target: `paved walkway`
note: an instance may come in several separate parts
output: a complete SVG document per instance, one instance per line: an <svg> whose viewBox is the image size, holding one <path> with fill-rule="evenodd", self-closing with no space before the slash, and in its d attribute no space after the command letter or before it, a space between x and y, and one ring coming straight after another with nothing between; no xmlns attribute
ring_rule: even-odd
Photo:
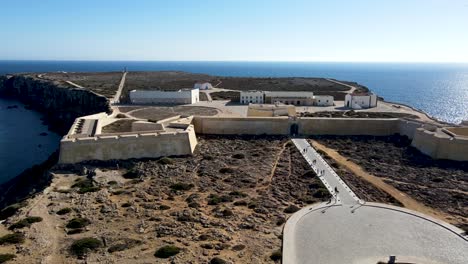
<svg viewBox="0 0 468 264"><path fill-rule="evenodd" d="M289 218L284 229L283 250L283 264L313 263L320 264L337 264L346 263L375 264L380 261L387 263L394 255L397 263L456 264L466 264L468 259L468 242L459 229L437 220L407 209L375 203L370 203L352 208L345 206L332 206L325 203L304 208Z"/></svg>
<svg viewBox="0 0 468 264"><path fill-rule="evenodd" d="M126 77L126 76L128 72L124 72L122 76L121 81L120 81L118 89L114 97L111 101L111 104L118 104L120 101L121 94L125 83Z"/></svg>
<svg viewBox="0 0 468 264"><path fill-rule="evenodd" d="M311 167L314 170L328 190L336 199L336 202L339 203L352 205L357 203L362 202L355 194L337 174L331 167L317 152L307 141L306 139L292 139L293 142L299 150ZM338 193L335 192L335 186L338 190ZM305 148L307 151L303 152Z"/></svg>
<svg viewBox="0 0 468 264"><path fill-rule="evenodd" d="M293 142L330 192L336 198L334 203L323 203L310 206L302 209L291 216L284 227L283 238L283 263L313 263L335 264L347 263L374 264L380 262L386 263L392 259L397 262L438 264L443 263L468 263L468 238L463 231L449 224L414 211L399 207L375 203L366 203L358 198L327 163L305 139L292 139ZM336 186L338 193L334 191Z"/></svg>

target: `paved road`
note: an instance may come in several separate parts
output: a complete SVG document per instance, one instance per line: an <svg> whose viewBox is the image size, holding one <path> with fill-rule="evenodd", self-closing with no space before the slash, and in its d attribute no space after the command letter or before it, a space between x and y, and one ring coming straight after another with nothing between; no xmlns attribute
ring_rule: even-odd
<svg viewBox="0 0 468 264"><path fill-rule="evenodd" d="M124 72L122 76L121 81L120 81L118 89L114 97L111 101L111 104L115 104L119 103L122 91L125 83L127 72Z"/></svg>
<svg viewBox="0 0 468 264"><path fill-rule="evenodd" d="M64 81L67 83L77 88L84 89L86 88L83 87L82 86L70 81Z"/></svg>
<svg viewBox="0 0 468 264"><path fill-rule="evenodd" d="M408 210L401 211L395 207L385 208L366 205L352 209L346 206L335 206L317 210L303 209L305 213L301 216L296 218L293 229L285 228L284 238L286 250L284 264L295 263L336 264L347 263L374 264L380 261L388 261L390 256L395 256L397 262L414 263L464 264L468 263L468 241L444 226L424 218L419 215L414 215Z"/></svg>
<svg viewBox="0 0 468 264"><path fill-rule="evenodd" d="M317 174L329 191L333 196L338 198L336 203L340 203L352 205L362 201L354 194L354 193L336 173L328 164L305 139L292 139L293 142L312 168ZM335 186L338 190L338 193L335 193ZM307 152L302 151L306 148Z"/></svg>
<svg viewBox="0 0 468 264"><path fill-rule="evenodd" d="M341 82L331 79L325 79L327 80L334 83L342 85L349 88L351 89L347 92L349 93L353 93L357 88L354 86Z"/></svg>

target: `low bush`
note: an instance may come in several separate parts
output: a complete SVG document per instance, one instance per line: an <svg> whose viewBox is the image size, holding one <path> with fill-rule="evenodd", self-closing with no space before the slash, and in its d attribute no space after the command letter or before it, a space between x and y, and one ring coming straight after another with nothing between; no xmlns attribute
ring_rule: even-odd
<svg viewBox="0 0 468 264"><path fill-rule="evenodd" d="M243 200L239 200L241 201L235 201L233 204L236 206L246 206L248 205L247 201Z"/></svg>
<svg viewBox="0 0 468 264"><path fill-rule="evenodd" d="M233 191L229 193L230 196L239 197L247 197L248 195L240 191Z"/></svg>
<svg viewBox="0 0 468 264"><path fill-rule="evenodd" d="M169 164L173 164L174 162L171 158L165 157L164 157L160 159L159 158L158 163L163 164L167 164L165 165Z"/></svg>
<svg viewBox="0 0 468 264"><path fill-rule="evenodd" d="M67 223L66 227L72 229L82 228L90 224L91 222L89 219L85 218L73 218Z"/></svg>
<svg viewBox="0 0 468 264"><path fill-rule="evenodd" d="M127 249L129 249L142 244L142 242L138 240L130 239L126 239L124 242L118 243L108 248L108 252L111 253L119 251L123 251Z"/></svg>
<svg viewBox="0 0 468 264"><path fill-rule="evenodd" d="M277 250L275 251L270 255L270 259L276 262L276 261L280 261L282 257L282 253L281 250Z"/></svg>
<svg viewBox="0 0 468 264"><path fill-rule="evenodd" d="M73 210L72 209L67 207L68 208L63 208L56 212L56 214L60 215L64 215L69 213Z"/></svg>
<svg viewBox="0 0 468 264"><path fill-rule="evenodd" d="M278 226L280 226L286 222L286 219L282 217L281 217L277 219L276 224Z"/></svg>
<svg viewBox="0 0 468 264"><path fill-rule="evenodd" d="M444 179L442 178L435 178L431 180L432 182L439 183L444 182Z"/></svg>
<svg viewBox="0 0 468 264"><path fill-rule="evenodd" d="M159 208L159 210L167 210L171 208L170 206L166 205L160 205Z"/></svg>
<svg viewBox="0 0 468 264"><path fill-rule="evenodd" d="M245 154L239 153L235 154L232 156L232 157L236 159L244 159L245 158Z"/></svg>
<svg viewBox="0 0 468 264"><path fill-rule="evenodd" d="M78 188L78 193L82 194L90 192L95 192L100 190L100 187L95 186L93 180L89 179L83 179L85 180L80 180L76 182L76 183L72 185L72 188Z"/></svg>
<svg viewBox="0 0 468 264"><path fill-rule="evenodd" d="M190 202L189 204L188 202L188 207L193 208L199 208L201 205L197 202Z"/></svg>
<svg viewBox="0 0 468 264"><path fill-rule="evenodd" d="M114 181L110 181L106 184L111 185L117 185L118 184L117 181L116 181L112 180Z"/></svg>
<svg viewBox="0 0 468 264"><path fill-rule="evenodd" d="M246 246L242 244L238 244L240 245L236 245L232 247L232 250L235 251L240 251L246 248Z"/></svg>
<svg viewBox="0 0 468 264"><path fill-rule="evenodd" d="M128 117L124 114L120 113L116 115L116 118L126 118Z"/></svg>
<svg viewBox="0 0 468 264"><path fill-rule="evenodd" d="M131 205L131 203L127 202L121 205L121 206L125 208L128 207L132 206Z"/></svg>
<svg viewBox="0 0 468 264"><path fill-rule="evenodd" d="M228 167L223 167L225 168L222 168L218 171L221 173L226 174L230 173L234 173L236 171L232 168Z"/></svg>
<svg viewBox="0 0 468 264"><path fill-rule="evenodd" d="M181 252L180 251L181 249L175 246L171 245L167 245L160 248L155 252L154 256L158 258L168 258L176 255Z"/></svg>
<svg viewBox="0 0 468 264"><path fill-rule="evenodd" d="M14 244L23 243L25 238L24 239L24 235L20 233L11 233L13 234L8 234L1 237L0 238L0 245L7 244Z"/></svg>
<svg viewBox="0 0 468 264"><path fill-rule="evenodd" d="M102 247L102 242L99 240L95 238L84 238L77 240L71 245L70 249L71 253L77 256L82 256L86 254L86 253L90 251L94 251L101 247Z"/></svg>
<svg viewBox="0 0 468 264"><path fill-rule="evenodd" d="M23 202L14 204L11 205L6 207L0 211L0 220L4 220L13 215L21 208L27 205L27 203L26 202Z"/></svg>
<svg viewBox="0 0 468 264"><path fill-rule="evenodd" d="M139 177L139 175L137 171L133 169L132 169L128 171L122 175L123 178L128 179L135 179Z"/></svg>
<svg viewBox="0 0 468 264"><path fill-rule="evenodd" d="M324 198L328 196L329 194L328 190L324 188L320 188L318 189L311 195L315 198Z"/></svg>
<svg viewBox="0 0 468 264"><path fill-rule="evenodd" d="M205 160L212 160L215 158L213 156L209 155L204 155L203 158Z"/></svg>
<svg viewBox="0 0 468 264"><path fill-rule="evenodd" d="M232 197L228 195L224 195L220 196L216 194L210 194L208 198L208 205L216 205L221 203L232 202L233 198Z"/></svg>
<svg viewBox="0 0 468 264"><path fill-rule="evenodd" d="M114 195L118 195L126 193L126 191L124 190L117 190L111 193Z"/></svg>
<svg viewBox="0 0 468 264"><path fill-rule="evenodd" d="M294 205L292 205L288 206L288 207L284 209L284 212L289 214L297 212L300 208Z"/></svg>
<svg viewBox="0 0 468 264"><path fill-rule="evenodd" d="M170 186L170 187L172 190L187 191L193 188L194 186L194 184L190 183L176 183L171 185Z"/></svg>
<svg viewBox="0 0 468 264"><path fill-rule="evenodd" d="M16 256L17 255L11 254L0 254L0 263L4 263L10 260L13 260Z"/></svg>
<svg viewBox="0 0 468 264"><path fill-rule="evenodd" d="M100 190L100 187L94 186L92 187L80 188L78 191L78 193L82 194L90 192L96 192Z"/></svg>
<svg viewBox="0 0 468 264"><path fill-rule="evenodd" d="M209 263L210 264L224 264L228 263L224 260L218 257L215 257L211 259Z"/></svg>
<svg viewBox="0 0 468 264"><path fill-rule="evenodd" d="M32 226L30 225L37 222L41 222L43 219L40 217L27 217L13 224L9 227L10 230L19 229L26 227Z"/></svg>
<svg viewBox="0 0 468 264"><path fill-rule="evenodd" d="M84 230L80 228L76 228L78 229L72 229L68 231L67 230L67 235L72 235L82 233Z"/></svg>
<svg viewBox="0 0 468 264"><path fill-rule="evenodd" d="M223 217L229 217L234 215L233 211L230 209L224 209L222 212Z"/></svg>
<svg viewBox="0 0 468 264"><path fill-rule="evenodd" d="M247 205L247 206L249 209L253 209L257 207L257 205L258 205L256 201L250 201Z"/></svg>

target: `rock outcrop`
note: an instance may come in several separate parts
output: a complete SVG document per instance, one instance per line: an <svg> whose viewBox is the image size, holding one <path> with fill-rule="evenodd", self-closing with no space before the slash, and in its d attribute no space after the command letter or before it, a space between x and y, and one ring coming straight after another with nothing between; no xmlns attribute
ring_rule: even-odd
<svg viewBox="0 0 468 264"><path fill-rule="evenodd" d="M108 100L103 96L94 93L88 90L68 87L66 83L51 82L42 80L26 75L15 75L10 77L0 76L0 95L15 98L34 109L44 114L53 130L61 134L65 134L75 119L80 116L88 115L100 112L111 112Z"/></svg>

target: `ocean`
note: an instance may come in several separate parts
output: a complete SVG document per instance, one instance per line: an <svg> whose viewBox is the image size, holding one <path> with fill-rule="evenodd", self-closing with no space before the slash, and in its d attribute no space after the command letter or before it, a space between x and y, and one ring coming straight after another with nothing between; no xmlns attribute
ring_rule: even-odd
<svg viewBox="0 0 468 264"><path fill-rule="evenodd" d="M403 103L422 110L432 116L443 121L454 123L459 123L463 120L468 120L468 64L451 64L391 63L326 63L304 62L192 62L94 61L0 61L0 74L27 72L74 71L79 72L114 71L122 71L125 67L130 71L146 71L173 70L224 76L277 77L324 77L357 82L367 87L388 101ZM13 175L22 168L26 168L47 158L46 152L50 154L58 144L59 137L51 133L43 138L37 136L43 129L40 120L36 122L32 119L41 117L26 110L4 109L5 103L1 100L0 117L0 167L4 175ZM51 144L51 152L45 145L44 140L54 141L55 145ZM16 120L23 120L30 117L29 122L12 122ZM0 175L0 183L4 177ZM37 150L39 143L42 147Z"/></svg>
<svg viewBox="0 0 468 264"><path fill-rule="evenodd" d="M33 165L38 164L46 160L59 146L60 136L52 132L48 131L48 127L41 122L41 114L31 110L26 109L23 104L17 101L0 98L0 183L7 181ZM42 135L40 133L47 133Z"/></svg>

